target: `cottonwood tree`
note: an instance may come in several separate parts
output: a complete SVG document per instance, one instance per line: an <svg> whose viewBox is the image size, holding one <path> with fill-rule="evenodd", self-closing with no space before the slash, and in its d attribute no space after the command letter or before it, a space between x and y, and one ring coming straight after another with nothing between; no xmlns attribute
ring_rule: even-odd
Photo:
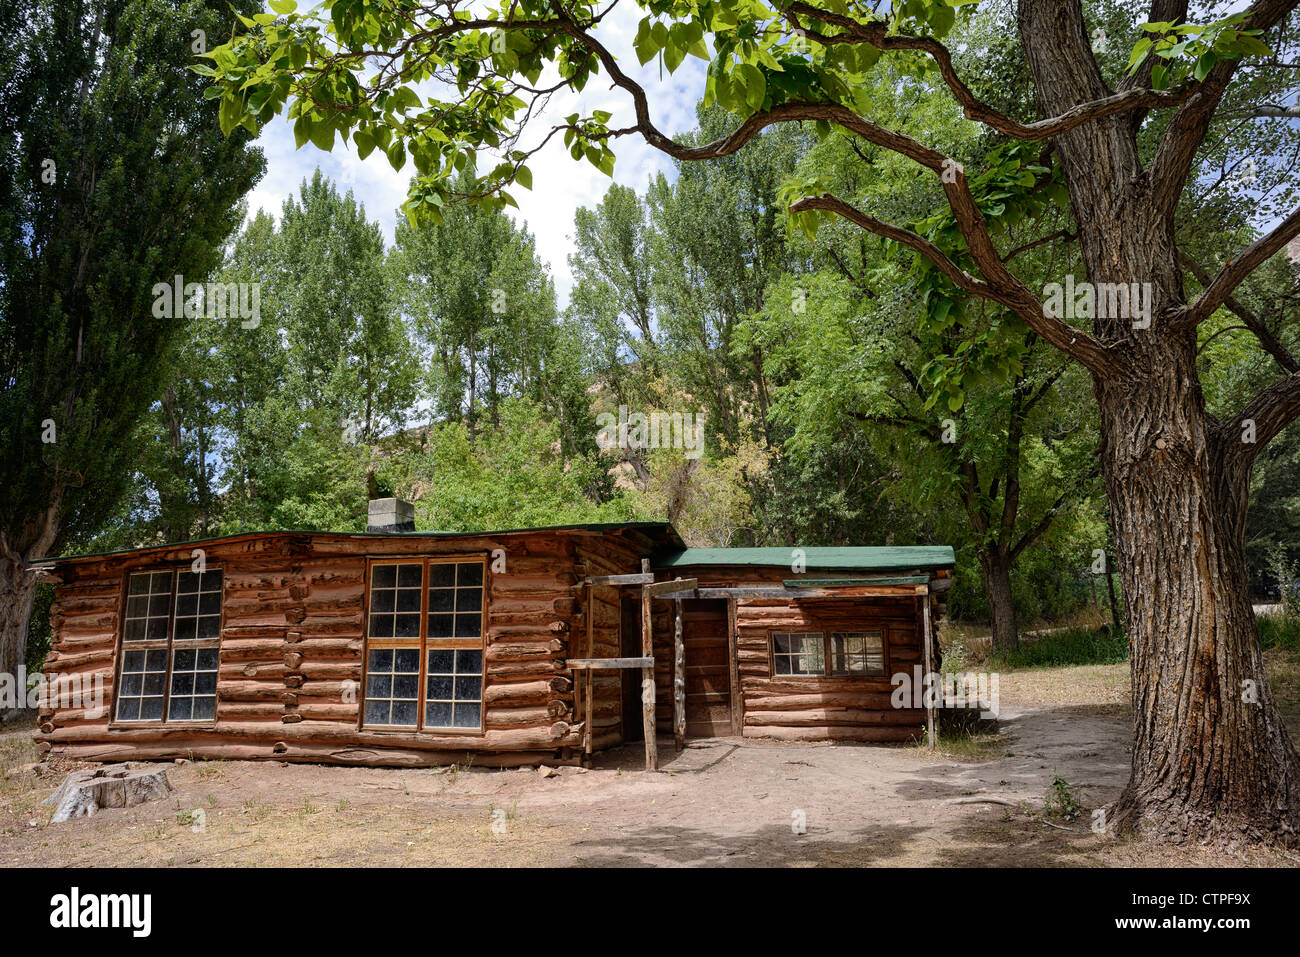
<svg viewBox="0 0 1300 957"><path fill-rule="evenodd" d="M809 183L791 211L837 216L915 251L924 262L929 304L941 310L950 289L992 301L1089 371L1100 410L1103 472L1116 532L1131 646L1134 735L1130 781L1108 822L1168 839L1293 840L1300 823L1300 762L1279 718L1255 632L1243 545L1251 465L1261 448L1300 413L1300 374L1287 372L1225 418L1207 413L1196 360L1198 328L1300 230L1300 208L1281 217L1208 274L1197 295L1189 294L1175 229L1181 198L1217 112L1239 78L1272 74L1264 94L1286 95L1297 0L1258 0L1226 19L1196 21L1185 0L1153 0L1127 72L1104 74L1079 0L1019 0L1015 20L1042 119L1018 121L975 95L943 42L958 16L951 3L915 0L877 7L840 0L646 0L634 44L637 57L672 72L691 54L709 61L704 94L740 117L735 129L710 143L680 143L658 126L652 97L604 40L612 4L572 0L522 0L493 8L458 2L328 0L313 14L297 15L293 0L278 0L211 59L223 126L255 128L286 109L300 140L328 150L340 132L364 155L380 148L399 167L409 154L419 171L406 204L409 216L435 219L451 198L449 170L474 171L477 149L497 149L501 162L477 174L473 198L500 206L515 183L529 188L528 158L554 139L602 169L613 168L612 141L633 136L679 160L707 160L734 153L773 123L808 121L904 156L938 179L947 205L923 231L884 221ZM1087 281L1150 289L1149 320L1136 322L1117 306L1056 315L1007 263L1002 224L1008 208L1055 176L1062 176ZM901 85L924 83L956 99L967 117L1016 144L991 168L968 171L934 146L876 122L856 94L862 77L878 68L898 71ZM627 94L628 115L572 113L525 141L551 91L582 88L595 79ZM1162 128L1150 151L1139 149L1139 134L1150 123Z"/></svg>
<svg viewBox="0 0 1300 957"><path fill-rule="evenodd" d="M161 394L172 345L190 321L182 309L160 317L153 311L156 283L201 282L219 261L220 246L240 221L239 199L260 178L264 162L245 131L226 139L212 133L219 106L203 99L203 82L186 69L199 42L229 29L227 4L154 0L89 0L75 4L20 0L5 4L7 48L0 62L0 363L0 672L13 674L23 655L36 581L31 565L73 541L85 541L112 513L131 478L139 419Z"/></svg>

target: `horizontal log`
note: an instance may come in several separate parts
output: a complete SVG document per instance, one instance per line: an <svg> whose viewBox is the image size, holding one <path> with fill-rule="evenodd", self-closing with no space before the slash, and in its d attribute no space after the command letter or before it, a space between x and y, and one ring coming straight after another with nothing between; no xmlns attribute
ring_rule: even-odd
<svg viewBox="0 0 1300 957"><path fill-rule="evenodd" d="M479 735L443 734L434 732L358 731L354 728L340 728L336 723L319 721L300 722L291 727L272 721L268 722L239 722L221 726L208 734L211 740L227 739L235 743L286 741L430 749L446 747L492 750L520 750L555 747L548 727L490 730ZM54 744L79 742L106 741L133 743L156 743L190 739L195 736L193 728L163 725L147 728L118 728L103 730L75 728L57 728L46 736ZM571 734L576 734L578 726L574 724Z"/></svg>
<svg viewBox="0 0 1300 957"><path fill-rule="evenodd" d="M574 670L636 669L654 667L654 657L624 657L622 658L568 658L566 664Z"/></svg>
<svg viewBox="0 0 1300 957"><path fill-rule="evenodd" d="M188 743L166 743L126 746L114 744L68 744L49 749L60 756L79 761L168 760L191 758L202 760L269 760L299 763L405 768L446 766L466 763L467 749L427 750L392 748L339 747L324 745L290 744L278 751L267 745L234 744L199 740ZM532 752L475 753L472 762L475 767L503 768L516 767L577 765L581 758L575 755L567 759L556 758L553 743L543 750Z"/></svg>
<svg viewBox="0 0 1300 957"><path fill-rule="evenodd" d="M743 721L746 726L770 725L777 726L810 726L914 724L920 722L923 712L917 709L873 710L846 708L822 708L817 709L776 711L768 710L746 710Z"/></svg>
<svg viewBox="0 0 1300 957"><path fill-rule="evenodd" d="M922 722L918 720L915 725L889 726L823 727L810 727L744 726L742 734L744 738L764 738L789 741L847 741L868 743L899 742L919 740L923 734Z"/></svg>

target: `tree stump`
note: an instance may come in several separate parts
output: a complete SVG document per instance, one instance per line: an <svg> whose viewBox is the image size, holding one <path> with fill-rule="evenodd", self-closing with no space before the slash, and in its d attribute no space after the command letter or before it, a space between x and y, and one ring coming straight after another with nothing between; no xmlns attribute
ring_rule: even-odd
<svg viewBox="0 0 1300 957"><path fill-rule="evenodd" d="M43 803L57 805L51 823L62 823L74 817L93 815L100 808L131 807L164 797L171 792L165 768L146 765L119 764L70 772L62 783Z"/></svg>

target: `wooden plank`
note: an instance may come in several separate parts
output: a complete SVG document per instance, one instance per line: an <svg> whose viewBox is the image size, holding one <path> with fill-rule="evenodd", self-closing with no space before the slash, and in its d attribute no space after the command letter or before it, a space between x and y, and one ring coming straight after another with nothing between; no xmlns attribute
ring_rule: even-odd
<svg viewBox="0 0 1300 957"><path fill-rule="evenodd" d="M685 700L685 648L683 638L683 617L682 602L680 598L674 600L674 666L673 689L674 717L674 741L676 750L680 752L684 747L686 723Z"/></svg>
<svg viewBox="0 0 1300 957"><path fill-rule="evenodd" d="M931 676L933 669L931 638L930 598L928 593L921 597L923 627L922 631L924 666L926 677ZM926 719L928 746L933 750L937 745L936 735L935 706L930 696L926 694Z"/></svg>
<svg viewBox="0 0 1300 957"><path fill-rule="evenodd" d="M654 574L648 573L614 575L590 577L586 579L586 584L593 586L649 585L654 582Z"/></svg>
<svg viewBox="0 0 1300 957"><path fill-rule="evenodd" d="M567 660L567 665L575 670L628 669L653 667L654 657L622 657L620 658L575 658Z"/></svg>
<svg viewBox="0 0 1300 957"><path fill-rule="evenodd" d="M737 649L737 599L731 596L727 601L727 625L728 651L731 673L731 723L732 733L736 735L742 734L743 726L742 697L739 676L739 663Z"/></svg>
<svg viewBox="0 0 1300 957"><path fill-rule="evenodd" d="M647 771L658 771L658 762L655 719L655 691L652 628L651 597L648 585L642 587L642 614L641 618L642 634L642 656L650 662L642 671L642 701ZM642 573L649 573L649 559L642 559Z"/></svg>
<svg viewBox="0 0 1300 957"><path fill-rule="evenodd" d="M586 763L590 766L590 758L593 748L593 729L592 722L593 700L593 675L587 673L584 677L585 691L584 749L586 757ZM593 615L592 602L593 586L589 584L585 588L586 596L586 652L589 657L592 653L593 639Z"/></svg>
<svg viewBox="0 0 1300 957"><path fill-rule="evenodd" d="M658 597L679 592L692 592L698 587L698 579L679 579L648 584L645 588L652 597Z"/></svg>

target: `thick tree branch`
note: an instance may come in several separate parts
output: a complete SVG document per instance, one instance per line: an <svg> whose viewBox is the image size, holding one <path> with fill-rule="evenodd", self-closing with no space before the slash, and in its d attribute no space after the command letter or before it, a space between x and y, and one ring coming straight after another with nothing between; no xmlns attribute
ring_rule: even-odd
<svg viewBox="0 0 1300 957"><path fill-rule="evenodd" d="M1300 415L1300 373L1294 373L1260 392L1238 415L1219 426L1219 434L1230 456L1240 462L1249 463L1267 443Z"/></svg>
<svg viewBox="0 0 1300 957"><path fill-rule="evenodd" d="M1234 289L1268 259L1286 246L1289 241L1300 234L1300 208L1297 208L1273 230L1252 244L1227 263L1218 274L1204 289L1199 299L1185 307L1174 323L1175 328L1192 328L1205 320L1228 299Z"/></svg>
<svg viewBox="0 0 1300 957"><path fill-rule="evenodd" d="M1047 314L1036 298L1017 280L1010 286L996 286L967 272L945 255L943 251L920 235L904 228L878 220L834 196L824 195L816 197L806 197L791 206L791 211L821 210L831 212L868 231L903 244L925 256L957 287L969 293L1004 305L1021 317L1040 336L1091 370L1098 371L1110 369L1114 361L1108 350L1089 334Z"/></svg>
<svg viewBox="0 0 1300 957"><path fill-rule="evenodd" d="M1260 317L1233 296L1229 295L1224 298L1224 304L1241 319L1245 327L1252 332L1265 350L1274 358L1284 371L1289 373L1300 372L1300 364L1269 330ZM1179 262L1192 273L1204 289L1213 282L1208 271L1192 260L1186 254L1179 252Z"/></svg>
<svg viewBox="0 0 1300 957"><path fill-rule="evenodd" d="M1029 141L1048 139L1088 122L1127 111L1177 106L1187 100L1193 91L1159 91L1148 89L1126 89L1102 98L1081 104L1054 117L1023 125L979 100L956 72L950 52L943 44L930 37L889 33L886 22L861 22L852 17L835 13L797 0L786 7L787 16L798 33L825 46L866 43L883 51L912 51L925 53L934 61L945 83L962 108L967 118L984 124L1008 137ZM830 35L802 26L797 19L799 15L842 29L843 33Z"/></svg>
<svg viewBox="0 0 1300 957"><path fill-rule="evenodd" d="M1157 215L1163 219L1172 216L1189 176L1195 156L1227 88L1239 67L1240 60L1222 60L1215 64L1191 98L1178 109L1161 140L1151 164L1149 180L1152 185L1152 196ZM1300 0L1256 0L1240 29L1269 29L1285 18Z"/></svg>

